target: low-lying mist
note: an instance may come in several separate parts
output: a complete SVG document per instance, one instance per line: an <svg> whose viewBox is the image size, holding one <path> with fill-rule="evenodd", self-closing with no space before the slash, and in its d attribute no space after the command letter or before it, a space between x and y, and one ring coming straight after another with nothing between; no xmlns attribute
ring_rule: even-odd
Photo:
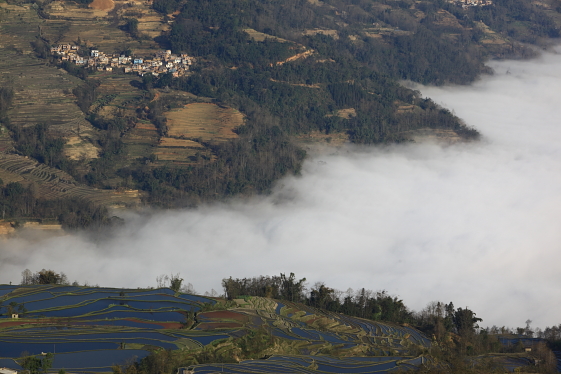
<svg viewBox="0 0 561 374"><path fill-rule="evenodd" d="M481 142L448 146L433 144L417 144L382 147L349 147L311 158L304 165L302 176L286 178L278 183L272 196L203 207L194 210L170 211L128 216L126 225L117 231L94 240L85 235L71 235L40 240L19 238L0 242L0 283L19 282L24 268L34 271L46 268L65 272L70 280L114 287L155 287L157 275L178 273L199 292L215 290L222 294L220 283L223 276L244 277L294 272L298 278L306 277L310 286L318 280L341 290L352 288L384 289L400 297L412 309L419 310L432 300L453 301L456 307L468 307L484 320L482 325L522 326L528 318L541 327L560 323L561 295L561 136L561 55L547 53L535 61L490 62L496 74L467 87L419 87L422 93L451 110L484 135Z"/></svg>

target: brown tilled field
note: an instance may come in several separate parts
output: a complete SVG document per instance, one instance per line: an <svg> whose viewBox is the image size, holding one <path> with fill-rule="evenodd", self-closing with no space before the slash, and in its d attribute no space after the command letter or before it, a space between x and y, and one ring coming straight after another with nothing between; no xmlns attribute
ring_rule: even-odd
<svg viewBox="0 0 561 374"><path fill-rule="evenodd" d="M90 141L82 138L78 136L70 136L67 140L64 151L65 156L72 160L89 159L98 158L99 156L100 149Z"/></svg>
<svg viewBox="0 0 561 374"><path fill-rule="evenodd" d="M156 127L151 123L140 122L123 137L122 140L127 146L127 159L132 160L137 159L142 157L146 157L153 153L156 146L157 146L159 137Z"/></svg>
<svg viewBox="0 0 561 374"><path fill-rule="evenodd" d="M91 187L79 184L69 174L57 169L51 168L32 159L22 156L7 154L0 154L0 177L5 181L17 181L27 186L32 184L36 186L38 194L44 199L76 198L97 203L108 206L134 206L140 204L140 193L135 190L130 190L122 192L107 190L96 189Z"/></svg>
<svg viewBox="0 0 561 374"><path fill-rule="evenodd" d="M274 40L274 41L283 43L292 42L285 39L274 36L260 32L250 28L243 29L243 31L247 33L254 41L261 42L265 40L266 39Z"/></svg>
<svg viewBox="0 0 561 374"><path fill-rule="evenodd" d="M214 104L204 103L194 103L187 105L183 108L171 111L166 113L169 128L168 135L171 137L180 137L194 139L199 139L204 142L223 142L238 136L233 130L244 123L244 115L235 109L222 107Z"/></svg>
<svg viewBox="0 0 561 374"><path fill-rule="evenodd" d="M192 140L163 137L160 140L158 147L154 148L154 153L156 156L159 163L167 161L171 161L175 164L192 164L198 162L199 156L203 156L211 160L214 158L210 150L209 150L202 145Z"/></svg>
<svg viewBox="0 0 561 374"><path fill-rule="evenodd" d="M95 0L88 6L93 9L100 10L108 11L114 8L115 4L113 0Z"/></svg>

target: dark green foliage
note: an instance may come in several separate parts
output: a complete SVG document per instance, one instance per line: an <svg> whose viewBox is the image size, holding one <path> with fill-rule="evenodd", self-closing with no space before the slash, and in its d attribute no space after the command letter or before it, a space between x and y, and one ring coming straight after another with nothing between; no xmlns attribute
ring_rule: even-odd
<svg viewBox="0 0 561 374"><path fill-rule="evenodd" d="M183 278L181 278L180 279L179 274L174 275L173 273L170 278L170 286L169 288L178 293L181 288L183 282Z"/></svg>
<svg viewBox="0 0 561 374"><path fill-rule="evenodd" d="M3 119L6 114L6 112L9 108L11 106L14 94L13 90L12 88L4 87L0 87L0 121Z"/></svg>
<svg viewBox="0 0 561 374"><path fill-rule="evenodd" d="M298 172L305 153L291 143L289 138L276 126L273 118L255 112L253 121L245 129L246 133L242 137L220 145L210 146L218 159L214 162L209 162L201 156L197 165L189 168L164 167L154 168L147 167L131 171L132 176L143 190L149 191L151 202L165 206L171 206L176 205L182 196L192 202L205 201L221 196L229 196L242 193L246 194L261 193L269 191L274 182L291 171Z"/></svg>
<svg viewBox="0 0 561 374"><path fill-rule="evenodd" d="M473 333L478 327L477 322L483 321L481 320L483 319L475 317L475 313L467 308L463 309L459 308L453 313L453 322L456 330L460 335L465 336Z"/></svg>
<svg viewBox="0 0 561 374"><path fill-rule="evenodd" d="M81 79L86 80L88 76L88 70L84 67L80 67L73 63L68 61L64 61L61 63L61 67L69 73Z"/></svg>
<svg viewBox="0 0 561 374"><path fill-rule="evenodd" d="M110 223L106 209L84 200L72 199L46 200L37 197L36 187L33 184L26 188L18 182L13 182L0 189L0 214L3 219L33 218L37 217L55 219L66 228L75 229L91 226L102 226Z"/></svg>
<svg viewBox="0 0 561 374"><path fill-rule="evenodd" d="M69 283L66 275L62 272L59 274L52 270L43 269L40 271L33 273L27 269L22 272L22 285L42 285L51 284L68 285Z"/></svg>
<svg viewBox="0 0 561 374"><path fill-rule="evenodd" d="M132 37L138 37L138 26L139 22L138 19L134 18L128 18L124 27L124 30L129 33Z"/></svg>
<svg viewBox="0 0 561 374"><path fill-rule="evenodd" d="M16 148L22 155L32 157L36 159L40 162L48 165L52 167L56 167L63 169L70 163L62 153L65 142L62 138L54 137L49 135L47 125L43 124L38 124L32 127L20 127L12 126L11 129L13 134L13 138L16 143Z"/></svg>
<svg viewBox="0 0 561 374"><path fill-rule="evenodd" d="M77 104L84 113L88 113L90 107L97 97L97 89L101 83L96 80L91 79L86 81L84 84L73 89L73 93L77 100Z"/></svg>
<svg viewBox="0 0 561 374"><path fill-rule="evenodd" d="M45 40L38 38L31 43L37 57L44 59L51 57L50 46Z"/></svg>
<svg viewBox="0 0 561 374"><path fill-rule="evenodd" d="M24 369L28 371L29 374L37 374L41 373L46 374L49 370L51 368L54 357L54 353L47 353L46 355L41 357L33 356L28 356L21 359L20 364Z"/></svg>
<svg viewBox="0 0 561 374"><path fill-rule="evenodd" d="M226 297L230 300L238 298L241 296L257 296L274 298L295 301L300 301L305 299L304 292L304 286L305 278L296 281L294 273L290 273L289 278L281 273L280 276L265 277L261 276L252 278L234 279L232 277L222 280L222 285L224 289Z"/></svg>

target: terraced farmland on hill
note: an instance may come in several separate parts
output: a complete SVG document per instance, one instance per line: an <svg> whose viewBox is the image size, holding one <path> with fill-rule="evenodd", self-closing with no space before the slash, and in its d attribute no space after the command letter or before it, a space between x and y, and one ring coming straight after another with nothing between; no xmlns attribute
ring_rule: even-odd
<svg viewBox="0 0 561 374"><path fill-rule="evenodd" d="M411 368L425 360L422 356L412 356L411 347L428 347L430 343L427 338L416 340L412 336L422 335L412 328L351 318L345 319L297 304L281 303L271 299L257 298L238 300L239 306L226 310L204 311L224 304L224 300L177 293L167 289L139 290L45 285L41 286L0 286L0 301L3 306L0 310L0 359L3 365L20 370L16 360L24 350L34 354L56 351L53 369L108 372L113 364L124 364L127 359L144 357L152 350L161 348L195 353L211 347L222 354L232 354L238 350L237 340L255 331L266 329L276 342L271 353L284 354L291 351L290 356L276 356L269 359L224 366L225 372L237 372L249 365L264 368L274 366L288 370L305 362L314 362L320 372L331 366L341 369L340 373L355 372L357 368L375 367L382 373L397 367ZM195 372L207 373L215 365L200 365L194 367ZM326 319L332 322L319 329L314 325ZM19 308L22 315L17 319L8 318ZM376 343L376 338L384 339L389 342Z"/></svg>
<svg viewBox="0 0 561 374"><path fill-rule="evenodd" d="M45 199L77 198L109 206L135 206L140 204L140 195L138 191L134 190L125 191L121 192L109 190L102 190L93 188L78 184L71 176L57 169L51 168L26 157L9 154L0 154L0 178L6 182L19 182L25 185L33 184L37 188L37 192Z"/></svg>
<svg viewBox="0 0 561 374"><path fill-rule="evenodd" d="M69 93L73 88L79 84L79 80L60 69L45 64L30 55L23 55L5 48L0 50L0 70L3 74L0 78L0 83L12 86L14 90L14 98L13 107L8 113L12 124L24 127L42 123L49 125L49 132L58 136L67 136L79 134L83 137L96 137L95 131L90 123L84 119L84 115L75 103L75 97Z"/></svg>
<svg viewBox="0 0 561 374"><path fill-rule="evenodd" d="M66 21L66 26L60 40L67 42L74 41L80 38L84 43L110 53L128 48L132 48L136 53L141 54L153 53L158 47L152 39L168 27L161 22L162 17L155 12L146 2L136 1L114 1L114 8L96 9L92 8L84 9L73 3L56 1L49 5L47 12L52 18L45 21L47 26L52 26L61 20ZM115 22L119 23L118 16L128 17L127 12L134 12L135 17L139 19L139 30L150 37L143 40L134 39L116 26ZM119 22L124 25L124 20Z"/></svg>
<svg viewBox="0 0 561 374"><path fill-rule="evenodd" d="M168 121L168 135L171 137L180 137L190 139L199 139L203 142L223 142L238 136L233 130L244 123L244 118L243 114L236 110L231 108L222 107L215 104L202 103L187 104L184 108L176 109L166 113L166 117Z"/></svg>
<svg viewBox="0 0 561 374"><path fill-rule="evenodd" d="M430 356L431 340L413 327L346 316L291 302L259 297L247 297L230 301L175 292L168 288L150 289L124 289L54 285L0 285L0 365L21 371L18 358L25 351L32 355L55 351L52 372L61 369L80 372L114 372L116 365L125 365L153 354L152 360L170 360L173 371L179 374L208 373L385 373L414 370L421 365L437 362ZM514 354L494 354L470 357L473 363L489 359L510 371L518 371L532 362L526 356ZM438 367L445 368L448 363L440 361ZM11 318L15 312L19 318Z"/></svg>

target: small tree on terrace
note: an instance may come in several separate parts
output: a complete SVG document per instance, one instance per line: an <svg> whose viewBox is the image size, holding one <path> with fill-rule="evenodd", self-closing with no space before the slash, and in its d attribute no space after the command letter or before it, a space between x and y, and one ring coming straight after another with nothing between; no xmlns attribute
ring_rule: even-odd
<svg viewBox="0 0 561 374"><path fill-rule="evenodd" d="M172 274L170 278L170 289L171 289L176 292L179 292L181 288L183 280L183 278L179 278L179 273L177 274Z"/></svg>
<svg viewBox="0 0 561 374"><path fill-rule="evenodd" d="M52 366L54 355L53 353L47 353L44 357L30 356L23 357L21 361L20 360L20 365L30 374L38 374L42 373L44 374L48 373L48 371Z"/></svg>

